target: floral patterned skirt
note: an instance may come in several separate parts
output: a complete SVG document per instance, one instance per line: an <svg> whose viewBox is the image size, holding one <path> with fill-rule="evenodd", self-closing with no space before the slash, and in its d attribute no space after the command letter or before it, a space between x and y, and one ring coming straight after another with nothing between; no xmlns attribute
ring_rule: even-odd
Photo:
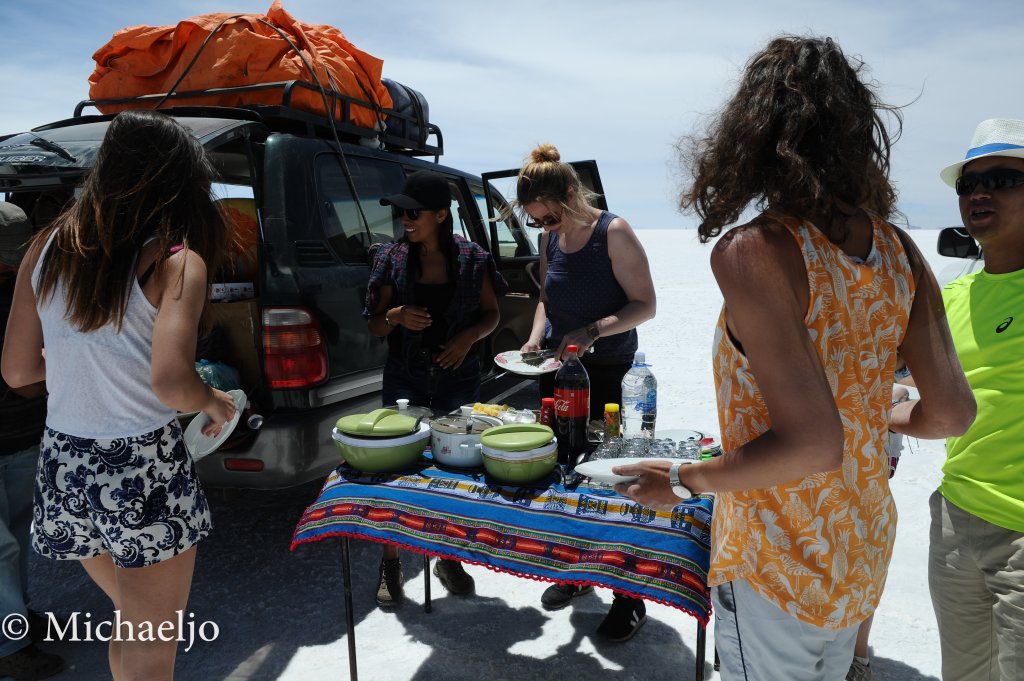
<svg viewBox="0 0 1024 681"><path fill-rule="evenodd" d="M176 420L145 435L105 440L76 437L47 428L43 438L34 494L33 546L40 555L55 559L85 559L109 553L117 566L126 568L143 567L168 559L190 548L209 533L212 527L208 504L197 478L194 465Z"/></svg>

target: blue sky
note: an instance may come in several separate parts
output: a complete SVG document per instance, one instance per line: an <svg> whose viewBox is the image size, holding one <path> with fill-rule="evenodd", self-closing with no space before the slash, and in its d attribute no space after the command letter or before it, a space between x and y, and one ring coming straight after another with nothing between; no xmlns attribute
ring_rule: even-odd
<svg viewBox="0 0 1024 681"><path fill-rule="evenodd" d="M863 57L886 102L904 105L904 132L893 153L893 176L900 192L900 207L914 227L933 228L959 224L955 196L938 178L939 168L962 157L977 122L990 117L1024 118L1020 47L1024 18L1024 3L1014 0L966 3L943 0L892 2L761 1L695 2L688 0L575 0L503 3L456 0L368 2L329 0L286 0L284 7L300 21L337 25L357 46L384 60L384 74L422 92L429 99L431 121L443 130L446 152L443 163L474 172L517 167L535 143L556 143L566 160L594 158L600 165L610 207L638 228L694 227L695 219L674 209L681 181L672 145L729 98L745 60L776 33L812 33L834 37L848 54ZM91 55L121 27L141 24L166 25L202 12L265 12L271 2L163 0L159 1L0 0L4 45L0 71L0 135L70 116L76 103L88 96L87 79L94 66Z"/></svg>

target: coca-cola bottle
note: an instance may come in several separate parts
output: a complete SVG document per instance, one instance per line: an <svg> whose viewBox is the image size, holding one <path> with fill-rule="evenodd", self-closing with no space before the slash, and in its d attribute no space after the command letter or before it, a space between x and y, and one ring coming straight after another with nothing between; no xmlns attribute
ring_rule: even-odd
<svg viewBox="0 0 1024 681"><path fill-rule="evenodd" d="M566 349L565 357L555 376L554 383L555 418L555 432L558 444L559 458L560 463L574 466L580 455L585 453L587 445L587 432L590 409L590 380L586 370L578 357L578 345L569 345Z"/></svg>

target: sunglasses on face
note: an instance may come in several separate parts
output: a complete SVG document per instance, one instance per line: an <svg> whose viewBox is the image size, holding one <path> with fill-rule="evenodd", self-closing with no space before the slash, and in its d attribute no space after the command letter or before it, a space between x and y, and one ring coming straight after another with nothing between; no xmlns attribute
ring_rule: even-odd
<svg viewBox="0 0 1024 681"><path fill-rule="evenodd" d="M957 179L955 188L958 196L966 196L972 194L980 183L988 191L995 191L1013 188L1024 185L1024 172L1010 169L995 169L984 172L976 173L965 173Z"/></svg>
<svg viewBox="0 0 1024 681"><path fill-rule="evenodd" d="M562 219L561 216L556 217L554 214L549 214L539 219L528 219L525 226L532 228L540 228L553 226L560 223Z"/></svg>
<svg viewBox="0 0 1024 681"><path fill-rule="evenodd" d="M411 221L417 221L425 209L404 209L393 205L392 210L393 216L396 220L400 220L403 216L407 218Z"/></svg>

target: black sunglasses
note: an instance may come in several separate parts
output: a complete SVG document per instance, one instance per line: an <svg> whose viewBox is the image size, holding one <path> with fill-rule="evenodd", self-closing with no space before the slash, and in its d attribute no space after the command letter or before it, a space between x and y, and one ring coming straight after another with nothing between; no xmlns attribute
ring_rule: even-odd
<svg viewBox="0 0 1024 681"><path fill-rule="evenodd" d="M1016 170L1002 168L979 173L965 173L956 180L955 190L958 196L967 196L974 192L979 183L988 191L994 191L1012 188L1024 185L1024 172Z"/></svg>
<svg viewBox="0 0 1024 681"><path fill-rule="evenodd" d="M392 214L395 219L401 219L403 215L412 221L418 220L421 214L426 209L405 209L392 205Z"/></svg>
<svg viewBox="0 0 1024 681"><path fill-rule="evenodd" d="M557 217L551 213L537 220L531 219L526 221L526 226L532 228L541 228L556 225L562 221L561 215Z"/></svg>

